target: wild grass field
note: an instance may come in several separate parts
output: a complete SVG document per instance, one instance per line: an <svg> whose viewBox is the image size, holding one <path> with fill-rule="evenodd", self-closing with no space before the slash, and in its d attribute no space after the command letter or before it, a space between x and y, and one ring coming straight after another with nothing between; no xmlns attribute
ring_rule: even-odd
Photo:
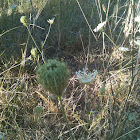
<svg viewBox="0 0 140 140"><path fill-rule="evenodd" d="M19 0L1 0L0 3L0 140L140 140L140 46L140 0Z"/></svg>

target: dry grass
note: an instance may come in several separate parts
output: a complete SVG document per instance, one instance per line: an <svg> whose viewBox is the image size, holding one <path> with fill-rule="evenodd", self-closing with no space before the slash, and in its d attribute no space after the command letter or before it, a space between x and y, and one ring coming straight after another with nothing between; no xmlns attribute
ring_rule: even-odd
<svg viewBox="0 0 140 140"><path fill-rule="evenodd" d="M90 32L87 24L76 2L77 1L59 1L53 1L44 2L45 7L43 7L43 1L37 2L33 1L33 6L36 16L38 13L38 19L36 19L36 24L46 29L47 19L57 13L57 15L47 42L43 50L45 59L54 58L66 62L70 70L71 74L66 92L63 96L63 103L71 128L74 137L78 140L111 140L119 139L122 140L135 140L140 138L140 131L139 127L140 121L140 80L139 63L137 63L138 53L138 48L132 48L133 47L129 42L133 37L133 29L129 30L130 35L127 39L122 31L124 26L121 28L122 24L129 15L128 12L129 6L133 0L129 1L113 2L111 1L104 3L98 0L91 1L87 4L79 0L79 2L86 17L90 23L94 22L96 25L90 25L94 30L97 24L113 14L114 18L108 21L106 28L104 30L108 37L102 32L94 34L98 40L96 42L94 36ZM4 46L5 53L1 47L0 60L0 136L5 135L7 140L66 140L71 138L62 114L60 103L56 97L51 95L40 86L36 79L36 70L38 65L43 63L39 54L38 55L38 61L36 61L30 57L30 50L34 45L27 32L25 27L19 27L18 33L17 35L15 29L5 33L5 31L13 27L8 23L7 27L3 26L0 27L1 35L1 42L0 46ZM77 80L76 71L81 70L88 65L89 71L98 70L98 75L90 84L86 85ZM14 19L18 18L18 22L12 22L15 28L19 23L20 14L24 13L28 14L33 12L29 3L20 2L18 6L18 11L14 11L13 16L7 16L8 20ZM41 46L42 41L47 31L44 33L42 29L36 28L32 30L32 34L38 46ZM118 48L121 46L127 46L132 51L121 53ZM7 47L9 47L17 53L17 55L9 55ZM38 115L34 109L39 106L42 108L42 112ZM0 18L4 24L7 22L4 17L5 13ZM118 10L107 9L108 5L113 6ZM95 14L95 7L96 7L98 14L93 19L93 11ZM106 12L101 9L103 3L106 8ZM26 44L27 46L26 55L20 51L25 52ZM23 65L23 57L25 57L25 65ZM45 10L51 11L48 15ZM121 2L125 8L120 7ZM102 88L106 88L104 92L101 91ZM15 49L14 46L22 48ZM96 18L99 22L95 22ZM2 12L5 12L6 7ZM86 8L87 5L90 9ZM68 9L68 3L70 8Z"/></svg>

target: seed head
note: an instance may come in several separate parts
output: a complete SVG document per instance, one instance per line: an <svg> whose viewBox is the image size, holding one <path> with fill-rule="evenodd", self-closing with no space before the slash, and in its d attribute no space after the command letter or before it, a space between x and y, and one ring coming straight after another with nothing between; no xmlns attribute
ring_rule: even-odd
<svg viewBox="0 0 140 140"><path fill-rule="evenodd" d="M49 91L49 92L58 96L62 96L62 94L63 94L65 90L67 85L68 85L69 73L68 69L66 65L66 64L56 60L49 60L43 65L38 67L37 73L37 77L38 81L42 86L45 90Z"/></svg>
<svg viewBox="0 0 140 140"><path fill-rule="evenodd" d="M32 48L31 50L31 54L35 59L37 56L37 48Z"/></svg>
<svg viewBox="0 0 140 140"><path fill-rule="evenodd" d="M20 19L20 22L24 24L23 25L27 27L29 24L29 22L26 16L22 16Z"/></svg>

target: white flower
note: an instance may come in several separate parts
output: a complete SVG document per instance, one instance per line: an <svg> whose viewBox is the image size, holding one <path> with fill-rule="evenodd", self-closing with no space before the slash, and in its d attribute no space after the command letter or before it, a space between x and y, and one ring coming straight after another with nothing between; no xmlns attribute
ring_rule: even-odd
<svg viewBox="0 0 140 140"><path fill-rule="evenodd" d="M140 15L136 17L135 18L135 22L136 22L140 23Z"/></svg>
<svg viewBox="0 0 140 140"><path fill-rule="evenodd" d="M53 24L54 23L54 19L56 18L53 18L46 21L50 24Z"/></svg>
<svg viewBox="0 0 140 140"><path fill-rule="evenodd" d="M97 32L102 31L103 27L106 25L106 21L103 22L98 24L98 26L92 31Z"/></svg>
<svg viewBox="0 0 140 140"><path fill-rule="evenodd" d="M95 78L95 77L98 73L97 70L94 70L93 73L88 72L88 68L84 69L82 70L84 71L78 70L80 71L76 72L77 77L79 81L85 84L91 83Z"/></svg>
<svg viewBox="0 0 140 140"><path fill-rule="evenodd" d="M136 41L134 41L136 45L140 46L140 40L139 39Z"/></svg>
<svg viewBox="0 0 140 140"><path fill-rule="evenodd" d="M129 51L129 49L125 47L119 47L119 49L118 47L119 51L125 52Z"/></svg>

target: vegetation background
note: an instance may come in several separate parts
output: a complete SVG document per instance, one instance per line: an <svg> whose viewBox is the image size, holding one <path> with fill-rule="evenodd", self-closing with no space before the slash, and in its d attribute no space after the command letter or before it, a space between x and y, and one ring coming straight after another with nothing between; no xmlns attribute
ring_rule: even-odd
<svg viewBox="0 0 140 140"><path fill-rule="evenodd" d="M140 24L135 22L135 17L140 15L140 0L19 0L1 0L0 3L0 139L15 140L58 140L65 140L71 138L60 108L60 103L57 99L42 88L36 79L36 72L37 66L43 64L42 54L46 62L49 59L56 59L67 64L71 74L66 92L63 96L63 104L71 129L73 136L78 140L92 139L101 140L140 140L140 80L139 63L140 53L139 44L134 43L134 40L139 41L140 36ZM80 82L75 73L84 68L88 68L91 74L95 68L99 74L88 85ZM26 16L29 20L30 24L29 29L31 33L31 37L28 30L20 21L21 16ZM101 32L92 32L98 25L106 20L106 25ZM36 44L42 53L38 52L36 59L31 54L31 50L36 47ZM54 23L50 26L48 20L54 18ZM129 49L127 52L118 49L122 47ZM46 35L48 40L44 41L46 37Z"/></svg>

